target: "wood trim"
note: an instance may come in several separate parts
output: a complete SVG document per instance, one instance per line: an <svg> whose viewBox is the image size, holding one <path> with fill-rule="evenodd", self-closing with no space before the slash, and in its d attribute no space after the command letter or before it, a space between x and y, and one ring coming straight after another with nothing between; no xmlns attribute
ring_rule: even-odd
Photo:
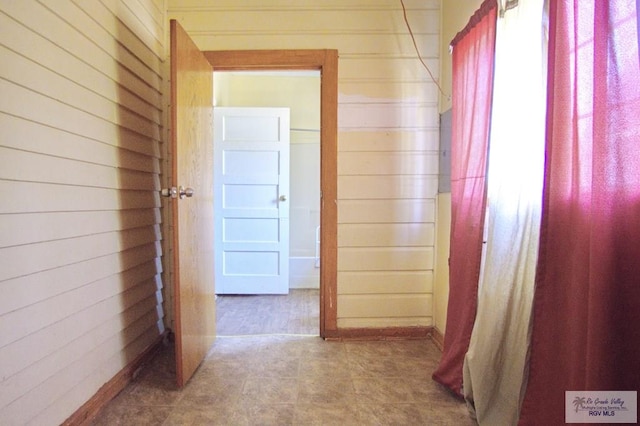
<svg viewBox="0 0 640 426"><path fill-rule="evenodd" d="M178 121L176 103L178 98L177 85L173 83L177 81L178 57L174 54L170 54L170 102L171 104L169 113L170 129L169 144L171 156L170 161L171 172L170 176L171 182L170 187L178 187L178 162L175 158L177 150L177 130ZM171 258L173 270L173 312L174 316L173 320L175 329L179 330L181 326L180 295L180 251L178 227L178 202L169 202L173 221L173 227L171 230L171 245L172 253ZM176 375L178 383L182 377L182 354L180 349L182 345L181 340L181 333L176 333L176 349L175 353L176 361ZM177 21L172 19L170 22L170 52L177 52L179 47L176 35L178 27Z"/></svg>
<svg viewBox="0 0 640 426"><path fill-rule="evenodd" d="M324 337L328 340L411 340L428 339L432 332L433 327L429 326L417 326L415 327L396 327L374 328L345 328L336 330L329 333Z"/></svg>
<svg viewBox="0 0 640 426"><path fill-rule="evenodd" d="M203 51L205 56L215 70L286 70L299 69L320 70L321 74L321 175L320 180L322 198L321 211L320 314L320 337L326 337L337 334L337 116L338 94L338 50L323 49L325 50L257 50L235 51Z"/></svg>
<svg viewBox="0 0 640 426"><path fill-rule="evenodd" d="M150 362L161 349L164 341L168 335L168 331L165 331L157 337L155 341L111 379L106 383L85 403L61 424L64 426L88 425L110 401L122 391L133 379L139 369Z"/></svg>
<svg viewBox="0 0 640 426"><path fill-rule="evenodd" d="M321 316L320 333L321 337L325 337L327 333L337 331L337 225L338 221L337 212L337 132L338 78L338 54L337 50L325 51L325 58L321 72L321 164L321 231L320 241L321 257L320 279L321 301Z"/></svg>
<svg viewBox="0 0 640 426"><path fill-rule="evenodd" d="M203 53L214 69L221 70L288 70L295 69L322 70L329 55L337 57L337 50L244 50L242 51L203 51Z"/></svg>
<svg viewBox="0 0 640 426"><path fill-rule="evenodd" d="M431 339L441 352L443 351L444 345L444 337L440 331L437 328L433 327L430 337Z"/></svg>

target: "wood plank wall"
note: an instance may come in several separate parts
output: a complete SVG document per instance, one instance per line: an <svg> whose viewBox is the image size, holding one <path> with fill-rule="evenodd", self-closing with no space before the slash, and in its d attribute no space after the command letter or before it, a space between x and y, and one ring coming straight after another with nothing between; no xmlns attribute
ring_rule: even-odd
<svg viewBox="0 0 640 426"><path fill-rule="evenodd" d="M169 0L168 16L178 20L202 50L267 49L339 49L339 61L338 250L338 326L342 328L428 326L433 325L432 308L434 255L435 201L437 193L438 149L438 90L419 61L404 21L400 0L302 0L294 2L287 0L216 0ZM439 69L439 0L405 0L408 16L420 53L437 79Z"/></svg>
<svg viewBox="0 0 640 426"><path fill-rule="evenodd" d="M0 220L0 424L60 424L163 332L159 181L163 126L162 94L166 12L163 0L29 0L0 2Z"/></svg>

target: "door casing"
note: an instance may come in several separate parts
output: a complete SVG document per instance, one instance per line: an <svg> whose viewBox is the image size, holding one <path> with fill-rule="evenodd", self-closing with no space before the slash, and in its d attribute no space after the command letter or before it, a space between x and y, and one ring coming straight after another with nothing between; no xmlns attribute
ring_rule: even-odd
<svg viewBox="0 0 640 426"><path fill-rule="evenodd" d="M256 50L234 51L203 51L204 55L210 63L214 71L267 70L320 70L321 81L320 176L321 201L320 206L320 223L321 227L320 246L320 336L325 338L337 336L337 124L338 84L338 51L333 49L324 49L320 50Z"/></svg>

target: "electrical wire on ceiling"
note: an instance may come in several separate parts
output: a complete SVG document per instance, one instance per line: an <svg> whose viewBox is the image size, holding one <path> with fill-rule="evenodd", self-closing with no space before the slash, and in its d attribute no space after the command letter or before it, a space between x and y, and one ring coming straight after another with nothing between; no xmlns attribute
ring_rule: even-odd
<svg viewBox="0 0 640 426"><path fill-rule="evenodd" d="M420 53L413 33L410 25L408 21L406 10L403 0L400 0L401 5L403 10L403 14L404 20L412 40L417 56L421 63L428 73L430 77L439 90L442 95L449 99L450 99L450 96L445 94L445 93L429 68L423 59Z"/></svg>

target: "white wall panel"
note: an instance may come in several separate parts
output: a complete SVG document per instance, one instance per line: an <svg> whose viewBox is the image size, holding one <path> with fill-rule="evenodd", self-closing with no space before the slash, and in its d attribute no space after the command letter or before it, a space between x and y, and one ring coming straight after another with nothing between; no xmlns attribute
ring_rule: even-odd
<svg viewBox="0 0 640 426"><path fill-rule="evenodd" d="M160 251L159 242L154 243L135 247L126 251L60 267L4 281L2 285L4 297L0 299L0 314L4 314L56 296L80 287L91 280L118 279L119 274L129 270L145 269L147 278L163 271L159 261ZM48 283L57 282L55 286Z"/></svg>
<svg viewBox="0 0 640 426"><path fill-rule="evenodd" d="M164 11L155 0L109 1L44 0L25 2L12 1L0 3L0 124L0 310L0 424L60 424L164 332L162 298L160 183L161 142L163 133Z"/></svg>
<svg viewBox="0 0 640 426"><path fill-rule="evenodd" d="M428 247L351 247L347 248L341 248L339 262L339 271L421 271L433 269L433 247Z"/></svg>
<svg viewBox="0 0 640 426"><path fill-rule="evenodd" d="M425 151L438 151L439 135L438 129L400 129L380 131L367 130L361 131L352 129L348 131L342 131L339 136L339 150L341 153L346 152L356 152L369 151L384 152Z"/></svg>
<svg viewBox="0 0 640 426"><path fill-rule="evenodd" d="M122 139L118 138L108 139L104 141L88 138L59 129L52 128L43 123L38 123L7 114L0 114L0 137L3 142L3 146L47 154L54 156L111 166L151 172L156 174L160 172L159 161L159 147L154 144L150 146L147 140L134 133L121 131ZM50 140L55 140L55 144L51 143Z"/></svg>
<svg viewBox="0 0 640 426"><path fill-rule="evenodd" d="M38 213L27 213L16 215L5 215L0 223L0 235L3 235L2 241L5 246L11 246L78 237L101 233L124 230L142 226L152 226L160 223L160 212L155 209L140 209L138 210L125 210L115 215L110 211L64 212ZM19 228L22 232L11 232Z"/></svg>
<svg viewBox="0 0 640 426"><path fill-rule="evenodd" d="M416 175L433 174L438 167L439 155L437 151L417 152L371 152L361 151L359 152L342 152L340 156L340 161L338 171L339 174L349 174L356 171L360 174L367 175Z"/></svg>
<svg viewBox="0 0 640 426"><path fill-rule="evenodd" d="M399 175L392 176L366 175L362 176L348 175L343 175L338 177L338 189L339 199L421 199L434 199L437 193L437 176L411 175Z"/></svg>
<svg viewBox="0 0 640 426"><path fill-rule="evenodd" d="M338 228L338 247L385 247L394 246L409 247L432 246L434 243L434 223L413 223L395 224L384 223L382 224L340 224Z"/></svg>
<svg viewBox="0 0 640 426"><path fill-rule="evenodd" d="M53 184L0 180L0 194L12 194L11 198L6 196L0 206L0 214L7 213L50 212L108 210L116 211L125 209L156 208L160 206L160 194L154 190L124 190L78 186L68 186Z"/></svg>
<svg viewBox="0 0 640 426"><path fill-rule="evenodd" d="M432 292L433 284L433 275L432 271L424 271L420 273L413 271L342 271L338 275L341 285L339 294L406 294L427 294Z"/></svg>
<svg viewBox="0 0 640 426"><path fill-rule="evenodd" d="M338 212L338 220L340 224L353 223L433 223L435 220L435 202L431 199L395 199L391 200L387 199L364 199L362 200L341 200Z"/></svg>

